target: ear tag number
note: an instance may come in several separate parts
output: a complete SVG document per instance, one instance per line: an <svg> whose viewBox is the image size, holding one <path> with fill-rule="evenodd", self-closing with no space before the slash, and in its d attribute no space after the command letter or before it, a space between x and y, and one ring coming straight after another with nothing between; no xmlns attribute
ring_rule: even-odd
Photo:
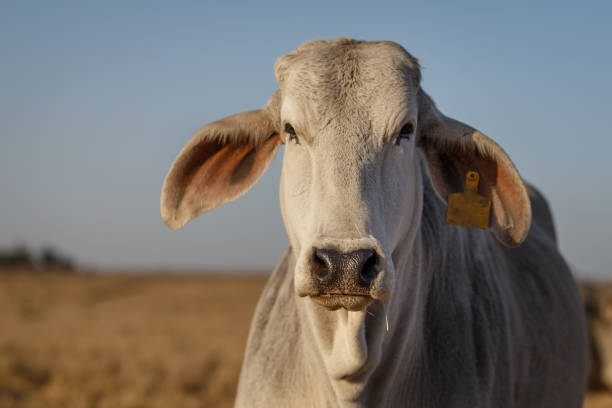
<svg viewBox="0 0 612 408"><path fill-rule="evenodd" d="M448 206L446 216L446 223L473 228L479 228L484 229L489 227L491 201L487 198L478 194L479 173L475 171L467 171L465 181L465 191L449 195L448 200Z"/></svg>

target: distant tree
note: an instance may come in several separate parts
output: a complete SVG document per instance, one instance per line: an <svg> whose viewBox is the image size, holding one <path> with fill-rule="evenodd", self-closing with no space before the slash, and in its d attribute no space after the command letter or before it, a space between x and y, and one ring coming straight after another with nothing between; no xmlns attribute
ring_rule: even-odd
<svg viewBox="0 0 612 408"><path fill-rule="evenodd" d="M0 269L23 268L42 270L71 270L75 267L72 259L60 253L52 247L48 246L43 248L38 256L34 255L25 245L18 245L10 249L0 249Z"/></svg>
<svg viewBox="0 0 612 408"><path fill-rule="evenodd" d="M40 267L47 269L54 269L73 270L73 261L64 255L60 254L54 249L50 247L46 247L42 249L40 257L38 262Z"/></svg>
<svg viewBox="0 0 612 408"><path fill-rule="evenodd" d="M18 245L12 249L6 250L0 250L0 267L6 268L13 267L33 267L33 257L27 247L23 245Z"/></svg>

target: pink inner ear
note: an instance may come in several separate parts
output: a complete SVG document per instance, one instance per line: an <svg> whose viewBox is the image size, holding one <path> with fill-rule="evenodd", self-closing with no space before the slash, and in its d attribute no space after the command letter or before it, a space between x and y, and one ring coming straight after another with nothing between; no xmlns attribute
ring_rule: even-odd
<svg viewBox="0 0 612 408"><path fill-rule="evenodd" d="M230 143L223 145L218 142L203 142L195 147L192 155L194 159L186 169L181 194L182 198L179 205L178 212L196 209L197 213L213 208L238 197L244 193L256 182L268 165L280 141L279 136L275 134L258 147L254 143L242 144Z"/></svg>
<svg viewBox="0 0 612 408"><path fill-rule="evenodd" d="M515 171L511 171L504 163L496 162L498 169L496 183L496 191L502 202L504 213L512 216L505 223L498 217L498 222L502 228L507 229L509 234L516 240L518 240L518 233L514 234L516 230L528 230L531 222L531 211L530 202L527 197L525 188L523 182Z"/></svg>
<svg viewBox="0 0 612 408"><path fill-rule="evenodd" d="M196 167L192 173L185 177L182 192L183 197L181 205L190 207L197 206L199 202L205 201L213 205L217 201L225 201L224 197L239 195L240 183L231 183L232 177L235 170L240 168L245 157L251 156L255 148L253 144L241 145L230 145L221 146L213 142L215 152L210 155L202 157L204 160ZM207 145L201 149L198 146L197 150L208 150Z"/></svg>

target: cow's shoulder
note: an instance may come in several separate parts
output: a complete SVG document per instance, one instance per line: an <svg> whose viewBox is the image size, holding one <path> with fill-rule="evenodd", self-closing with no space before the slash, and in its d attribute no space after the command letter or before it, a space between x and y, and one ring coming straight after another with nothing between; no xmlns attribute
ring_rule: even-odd
<svg viewBox="0 0 612 408"><path fill-rule="evenodd" d="M276 399L288 396L286 391L297 371L296 365L302 360L298 354L301 349L298 345L302 338L293 285L293 269L295 265L295 257L291 248L288 248L270 277L262 293L252 321L240 377L236 402L236 406L272 406L278 404L289 404L289 401L280 401Z"/></svg>

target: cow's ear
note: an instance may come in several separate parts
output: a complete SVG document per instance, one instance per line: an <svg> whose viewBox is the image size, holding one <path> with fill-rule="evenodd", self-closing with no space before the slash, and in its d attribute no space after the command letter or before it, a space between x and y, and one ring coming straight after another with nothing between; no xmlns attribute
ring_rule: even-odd
<svg viewBox="0 0 612 408"><path fill-rule="evenodd" d="M161 216L168 227L178 229L198 215L235 199L245 193L260 177L270 164L281 142L278 130L278 92L263 109L236 114L209 124L196 133L177 156L166 177L162 188L161 199Z"/></svg>
<svg viewBox="0 0 612 408"><path fill-rule="evenodd" d="M531 208L526 189L517 170L503 149L487 136L467 125L443 115L437 108L429 96L421 89L418 93L419 102L418 131L417 143L423 149L434 185L440 197L446 201L449 194L463 191L465 174L470 170L475 170L480 174L479 193L489 198L492 203L491 228L499 241L510 247L517 246L526 238L531 222Z"/></svg>

